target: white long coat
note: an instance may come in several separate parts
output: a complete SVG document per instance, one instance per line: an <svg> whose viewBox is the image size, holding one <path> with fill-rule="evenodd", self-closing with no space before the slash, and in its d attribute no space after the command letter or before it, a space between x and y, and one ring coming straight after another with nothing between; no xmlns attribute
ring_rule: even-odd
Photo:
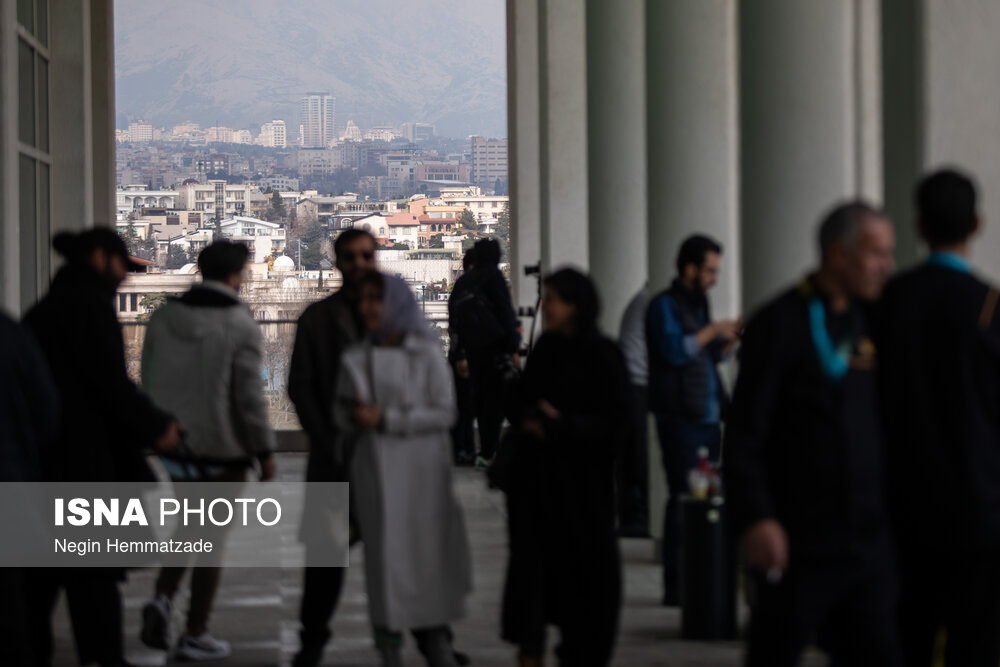
<svg viewBox="0 0 1000 667"><path fill-rule="evenodd" d="M451 623L464 615L464 599L472 589L469 547L462 511L453 493L449 431L456 415L453 380L438 343L412 334L398 347L377 347L365 342L348 349L343 357L334 416L345 437L347 447L353 451L350 467L351 493L365 551L366 580L372 626L394 630L435 627ZM379 432L359 432L351 422L351 408L355 396L382 407L383 427Z"/></svg>

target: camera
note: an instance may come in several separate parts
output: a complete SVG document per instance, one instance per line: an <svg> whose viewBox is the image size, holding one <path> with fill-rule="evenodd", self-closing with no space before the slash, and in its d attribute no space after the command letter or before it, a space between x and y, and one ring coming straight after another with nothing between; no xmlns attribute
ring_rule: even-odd
<svg viewBox="0 0 1000 667"><path fill-rule="evenodd" d="M541 275L541 265L540 261L532 265L526 265L524 268L524 276Z"/></svg>
<svg viewBox="0 0 1000 667"><path fill-rule="evenodd" d="M535 316L536 311L534 307L530 306L520 306L517 310L518 317L531 318Z"/></svg>

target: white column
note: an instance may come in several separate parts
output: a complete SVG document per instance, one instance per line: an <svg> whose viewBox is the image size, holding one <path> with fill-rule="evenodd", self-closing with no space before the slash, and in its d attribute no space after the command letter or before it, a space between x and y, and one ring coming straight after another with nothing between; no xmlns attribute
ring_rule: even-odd
<svg viewBox="0 0 1000 667"><path fill-rule="evenodd" d="M740 308L739 287L740 263L738 220L738 159L736 29L737 4L735 0L673 0L669 2L649 1L647 10L649 178L649 273L651 293L666 288L676 275L675 262L679 246L686 237L697 232L714 237L723 244L723 266L719 284L710 294L716 318L736 316Z"/></svg>
<svg viewBox="0 0 1000 667"><path fill-rule="evenodd" d="M815 237L819 219L834 204L848 197L865 196L878 202L881 198L880 158L881 144L879 92L879 61L872 22L878 20L877 0L846 0L838 2L803 2L799 0L757 0L742 5L740 14L741 120L741 177L744 302L747 307L757 306L802 274L817 258Z"/></svg>
<svg viewBox="0 0 1000 667"><path fill-rule="evenodd" d="M597 285L602 301L601 325L606 334L617 337L624 308L647 279L646 245L647 225L646 151L645 0L589 0L587 4L587 31L589 180L594 186L589 189L589 258L591 274Z"/></svg>
<svg viewBox="0 0 1000 667"><path fill-rule="evenodd" d="M586 270L588 262L588 243L587 226L588 216L586 35L585 4L580 0L538 0L539 12L540 96L541 240L542 269L546 271L570 264Z"/></svg>
<svg viewBox="0 0 1000 667"><path fill-rule="evenodd" d="M508 119L509 133L509 182L511 219L510 242L510 274L515 305L534 305L536 298L536 280L524 276L523 267L538 263L541 256L541 172L539 142L541 127L539 92L539 61L538 0L507 0Z"/></svg>
<svg viewBox="0 0 1000 667"><path fill-rule="evenodd" d="M96 224L113 226L116 218L117 207L115 197L115 89L114 42L114 13L113 0L90 0L91 10L91 110L92 132L91 136L93 171L92 181L93 195L93 219Z"/></svg>

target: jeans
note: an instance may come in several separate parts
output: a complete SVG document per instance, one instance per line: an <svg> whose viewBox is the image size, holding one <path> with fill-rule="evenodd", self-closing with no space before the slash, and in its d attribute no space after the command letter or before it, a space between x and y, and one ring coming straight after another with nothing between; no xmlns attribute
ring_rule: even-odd
<svg viewBox="0 0 1000 667"><path fill-rule="evenodd" d="M688 472L698 465L698 450L704 446L709 452L709 461L719 462L721 449L721 431L718 423L705 423L678 416L656 413L655 418L662 458L667 482L669 495L664 518L663 547L662 551L664 603L674 604L679 590L679 557L681 545L681 537L679 528L680 496L688 492Z"/></svg>

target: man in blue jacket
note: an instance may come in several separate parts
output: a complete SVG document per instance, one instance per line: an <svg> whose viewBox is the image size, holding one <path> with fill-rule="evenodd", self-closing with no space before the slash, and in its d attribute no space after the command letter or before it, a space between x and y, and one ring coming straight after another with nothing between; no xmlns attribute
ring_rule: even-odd
<svg viewBox="0 0 1000 667"><path fill-rule="evenodd" d="M712 321L706 293L717 281L721 262L722 246L707 236L693 235L682 243L677 260L678 275L670 287L651 300L646 319L647 344L649 353L649 406L655 417L669 493L664 524L663 549L663 605L678 605L679 496L688 491L687 472L698 464L698 449L707 447L711 461L718 461L720 453L720 423L727 398L715 366L728 355L739 339L740 320Z"/></svg>

